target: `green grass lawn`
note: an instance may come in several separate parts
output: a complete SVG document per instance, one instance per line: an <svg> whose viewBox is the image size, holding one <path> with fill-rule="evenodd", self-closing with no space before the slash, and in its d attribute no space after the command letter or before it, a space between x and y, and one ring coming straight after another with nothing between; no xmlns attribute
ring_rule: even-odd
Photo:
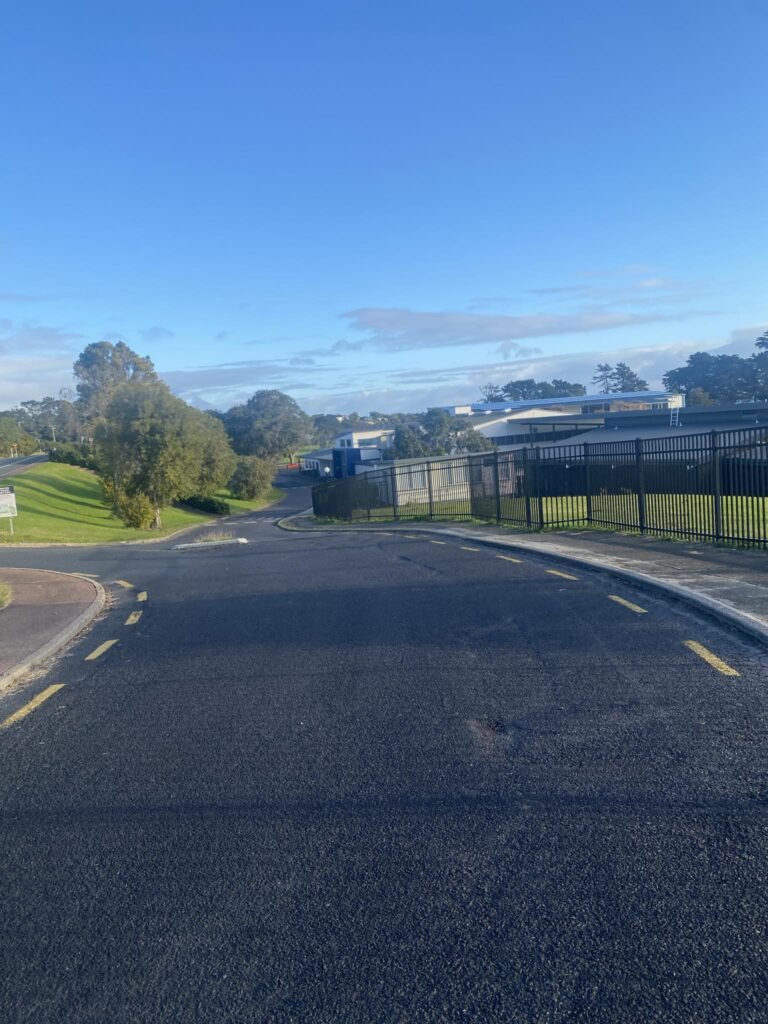
<svg viewBox="0 0 768 1024"><path fill-rule="evenodd" d="M583 528L633 531L639 529L637 496L633 494L595 495L592 499L592 521L587 524L587 499L582 495L563 497L544 497L541 502L544 529L556 529L570 526ZM660 535L677 536L689 533L713 536L715 531L713 500L711 496L695 494L668 494L648 493L645 502L646 529ZM748 496L722 496L721 501L721 533L723 537L738 540L761 540L768 537L768 498ZM433 503L434 518L441 519L496 521L496 499L489 498L476 502L473 509L468 499ZM501 500L502 526L525 529L525 498L503 496ZM398 519L429 519L429 505L425 502L404 504L398 508ZM389 521L393 520L392 507L370 509L370 520ZM529 502L533 529L539 527L539 502L534 496ZM352 517L354 521L367 521L369 517L367 508L353 510Z"/></svg>
<svg viewBox="0 0 768 1024"><path fill-rule="evenodd" d="M246 513L264 508L267 505L280 500L284 497L286 492L278 488L273 487L268 494L262 498L253 501L238 499L230 496L228 490L220 490L214 496L228 502L232 515Z"/></svg>
<svg viewBox="0 0 768 1024"><path fill-rule="evenodd" d="M15 487L18 516L13 521L14 533L11 537L7 518L0 520L0 543L60 543L93 544L155 539L185 528L215 521L217 517L187 508L168 507L162 511L162 530L139 530L124 526L103 503L98 478L90 471L60 463L46 463L17 476L2 479L3 484L11 484ZM274 497L268 496L260 501L250 502L230 498L226 490L217 495L230 503L232 513L248 512L282 496L282 492L273 490Z"/></svg>

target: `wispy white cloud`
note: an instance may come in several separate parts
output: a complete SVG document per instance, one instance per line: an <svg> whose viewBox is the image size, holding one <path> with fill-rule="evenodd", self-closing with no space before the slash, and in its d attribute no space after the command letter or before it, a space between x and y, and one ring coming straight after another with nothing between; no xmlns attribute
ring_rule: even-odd
<svg viewBox="0 0 768 1024"><path fill-rule="evenodd" d="M524 315L479 314L441 311L418 311L402 308L363 308L350 311L345 314L353 330L362 332L367 336L357 341L342 341L333 346L332 352L356 351L363 348L394 352L486 344L496 344L500 352L506 356L526 357L538 351L521 345L523 340L578 333L588 333L683 319L693 315L691 311L633 313L594 309L561 314L551 313ZM709 315L699 310L698 315Z"/></svg>

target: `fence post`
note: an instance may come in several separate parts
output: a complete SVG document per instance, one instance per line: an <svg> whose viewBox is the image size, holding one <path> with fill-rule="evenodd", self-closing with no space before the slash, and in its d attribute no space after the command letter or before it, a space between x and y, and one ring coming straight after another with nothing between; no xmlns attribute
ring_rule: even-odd
<svg viewBox="0 0 768 1024"><path fill-rule="evenodd" d="M545 524L543 500L541 484L540 459L540 448L535 448L535 469L536 491L538 515L538 529L543 529Z"/></svg>
<svg viewBox="0 0 768 1024"><path fill-rule="evenodd" d="M433 489L431 467L432 463L430 461L426 461L426 471L428 494L429 517L432 521L434 518L434 512Z"/></svg>
<svg viewBox="0 0 768 1024"><path fill-rule="evenodd" d="M395 466L390 466L391 485L393 508L393 516L396 521L399 518L398 507L398 501L396 475Z"/></svg>
<svg viewBox="0 0 768 1024"><path fill-rule="evenodd" d="M646 500L644 478L643 443L641 439L637 437L635 445L636 483L639 527L641 534L645 532L646 526Z"/></svg>
<svg viewBox="0 0 768 1024"><path fill-rule="evenodd" d="M523 462L523 487L525 504L526 526L530 530L532 526L530 486L530 472L528 448L522 448Z"/></svg>
<svg viewBox="0 0 768 1024"><path fill-rule="evenodd" d="M712 483L713 511L714 540L721 540L723 535L722 528L722 490L721 467L721 452L718 445L718 436L717 431L711 430L711 461Z"/></svg>
<svg viewBox="0 0 768 1024"><path fill-rule="evenodd" d="M582 443L585 470L584 474L586 497L586 521L588 525L592 522L592 499L591 476L591 470L589 458L589 452L590 444L586 442Z"/></svg>
<svg viewBox="0 0 768 1024"><path fill-rule="evenodd" d="M501 523L501 501L500 484L499 461L499 452L497 448L494 453L493 470L494 487L495 491L496 519L497 526Z"/></svg>

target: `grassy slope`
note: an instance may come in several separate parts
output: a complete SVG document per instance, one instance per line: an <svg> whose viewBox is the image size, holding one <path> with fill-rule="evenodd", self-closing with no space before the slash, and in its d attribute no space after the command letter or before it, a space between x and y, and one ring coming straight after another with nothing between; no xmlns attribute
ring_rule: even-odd
<svg viewBox="0 0 768 1024"><path fill-rule="evenodd" d="M18 476L6 478L2 482L15 486L18 516L14 521L14 536L10 537L8 520L0 520L0 543L76 543L91 544L150 539L165 536L180 529L213 521L216 517L185 508L167 508L162 512L163 529L159 531L144 531L125 527L102 503L98 478L89 471L63 464L47 463ZM270 498L257 502L234 501L224 492L220 495L230 502L233 512L246 512L264 505Z"/></svg>

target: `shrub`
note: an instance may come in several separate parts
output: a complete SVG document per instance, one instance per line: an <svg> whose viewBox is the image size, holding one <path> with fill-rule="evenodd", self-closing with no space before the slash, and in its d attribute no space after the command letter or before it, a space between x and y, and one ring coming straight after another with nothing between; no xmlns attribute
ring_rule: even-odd
<svg viewBox="0 0 768 1024"><path fill-rule="evenodd" d="M72 443L61 443L50 449L49 454L49 459L54 462L63 463L93 470L98 468L92 449L86 445L79 445Z"/></svg>
<svg viewBox="0 0 768 1024"><path fill-rule="evenodd" d="M147 496L139 492L129 495L121 491L114 491L113 505L116 515L129 527L140 529L148 529L155 518L155 509L153 504Z"/></svg>
<svg viewBox="0 0 768 1024"><path fill-rule="evenodd" d="M229 489L233 497L246 500L255 500L270 491L275 472L275 466L274 462L254 456L246 456L238 459L237 465L229 483Z"/></svg>
<svg viewBox="0 0 768 1024"><path fill-rule="evenodd" d="M183 503L192 508L208 513L219 515L230 515L231 508L228 502L214 497L196 495L184 499Z"/></svg>

